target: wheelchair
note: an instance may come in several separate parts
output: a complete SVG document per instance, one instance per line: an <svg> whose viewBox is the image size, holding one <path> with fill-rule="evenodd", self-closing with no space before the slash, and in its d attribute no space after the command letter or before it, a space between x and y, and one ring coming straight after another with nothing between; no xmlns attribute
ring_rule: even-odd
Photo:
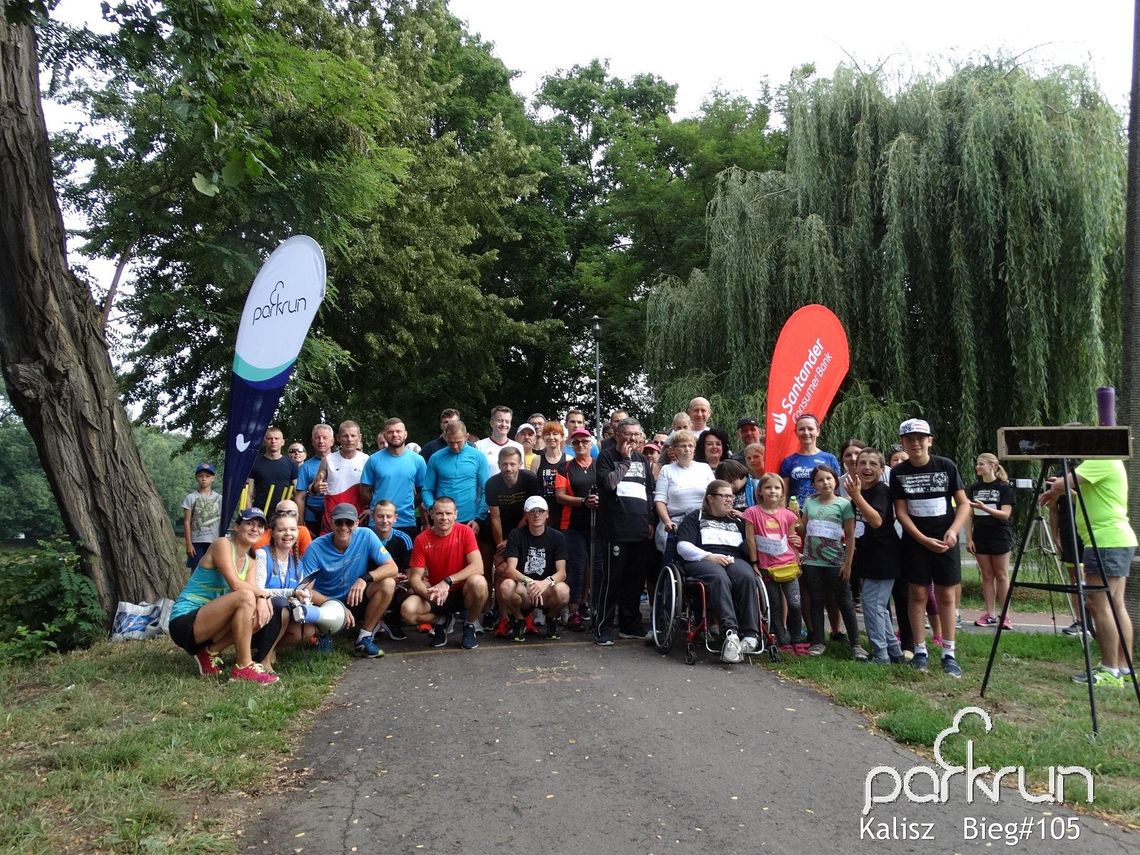
<svg viewBox="0 0 1140 855"><path fill-rule="evenodd" d="M706 586L699 580L685 578L681 562L677 561L664 565L659 574L651 611L651 628L654 645L665 656L671 651L679 635L684 634L686 664L693 665L696 661L696 646L702 642L706 651L719 657L723 640L713 635L709 616ZM771 661L777 661L779 657L776 639L770 623L770 606L764 584L758 579L758 649L748 656L767 655Z"/></svg>

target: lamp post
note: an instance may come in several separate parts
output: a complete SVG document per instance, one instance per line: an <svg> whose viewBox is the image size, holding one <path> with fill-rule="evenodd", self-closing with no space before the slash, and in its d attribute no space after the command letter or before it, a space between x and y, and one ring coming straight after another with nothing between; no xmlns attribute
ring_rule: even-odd
<svg viewBox="0 0 1140 855"><path fill-rule="evenodd" d="M595 314L591 319L591 334L595 343L595 421L597 441L600 445L602 426L600 404L600 350L601 324L604 319Z"/></svg>

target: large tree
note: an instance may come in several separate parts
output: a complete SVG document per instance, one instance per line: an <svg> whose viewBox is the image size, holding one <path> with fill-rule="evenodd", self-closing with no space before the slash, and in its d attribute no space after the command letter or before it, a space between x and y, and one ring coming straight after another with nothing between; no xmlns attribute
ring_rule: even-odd
<svg viewBox="0 0 1140 855"><path fill-rule="evenodd" d="M797 75L788 90L788 163L784 172L725 172L708 221L712 252L708 273L660 288L651 302L649 356L650 374L675 404L678 381L700 365L706 387L758 403L776 336L792 310L818 301L835 310L848 331L851 347L851 399L836 406L828 433L888 442L899 413L923 414L937 425L940 449L966 458L993 446L996 428L1004 424L1058 423L1093 414L1092 388L1120 376L1124 145L1120 118L1081 69L1063 68L1037 77L1009 61L963 67L947 79L921 78L893 93L876 76L841 67L830 79Z"/></svg>
<svg viewBox="0 0 1140 855"><path fill-rule="evenodd" d="M170 525L134 442L100 327L100 313L88 290L70 273L66 261L65 231L53 183L51 152L40 99L36 38L31 23L13 21L0 16L0 282L0 359L9 398L32 435L67 528L79 552L82 567L95 582L101 605L110 613L120 598L137 601L172 595L178 587L177 563Z"/></svg>

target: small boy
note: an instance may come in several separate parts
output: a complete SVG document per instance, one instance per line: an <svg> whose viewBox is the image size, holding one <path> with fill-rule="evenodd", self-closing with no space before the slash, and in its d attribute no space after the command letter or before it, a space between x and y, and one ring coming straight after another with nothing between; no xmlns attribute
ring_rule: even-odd
<svg viewBox="0 0 1140 855"><path fill-rule="evenodd" d="M220 536L221 507L222 495L213 492L212 487L215 477L215 469L211 464L203 462L198 465L195 472L198 489L188 494L181 504L183 510L184 536L187 557L186 566L193 570L215 539Z"/></svg>

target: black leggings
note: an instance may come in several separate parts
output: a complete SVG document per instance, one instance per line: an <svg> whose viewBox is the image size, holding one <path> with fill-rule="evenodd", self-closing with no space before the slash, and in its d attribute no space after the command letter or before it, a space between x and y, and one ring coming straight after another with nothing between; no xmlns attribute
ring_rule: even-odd
<svg viewBox="0 0 1140 855"><path fill-rule="evenodd" d="M859 643L859 630L850 589L846 580L839 579L840 567L835 566L804 563L802 567L804 580L810 593L811 627L809 639L812 644L824 643L824 615L826 591L833 591L838 606L841 613L850 644L853 646Z"/></svg>
<svg viewBox="0 0 1140 855"><path fill-rule="evenodd" d="M251 635L251 650L253 662L261 663L273 649L281 634L283 622L288 620L289 603L285 597L271 597L270 603L273 610L272 616L266 624Z"/></svg>

